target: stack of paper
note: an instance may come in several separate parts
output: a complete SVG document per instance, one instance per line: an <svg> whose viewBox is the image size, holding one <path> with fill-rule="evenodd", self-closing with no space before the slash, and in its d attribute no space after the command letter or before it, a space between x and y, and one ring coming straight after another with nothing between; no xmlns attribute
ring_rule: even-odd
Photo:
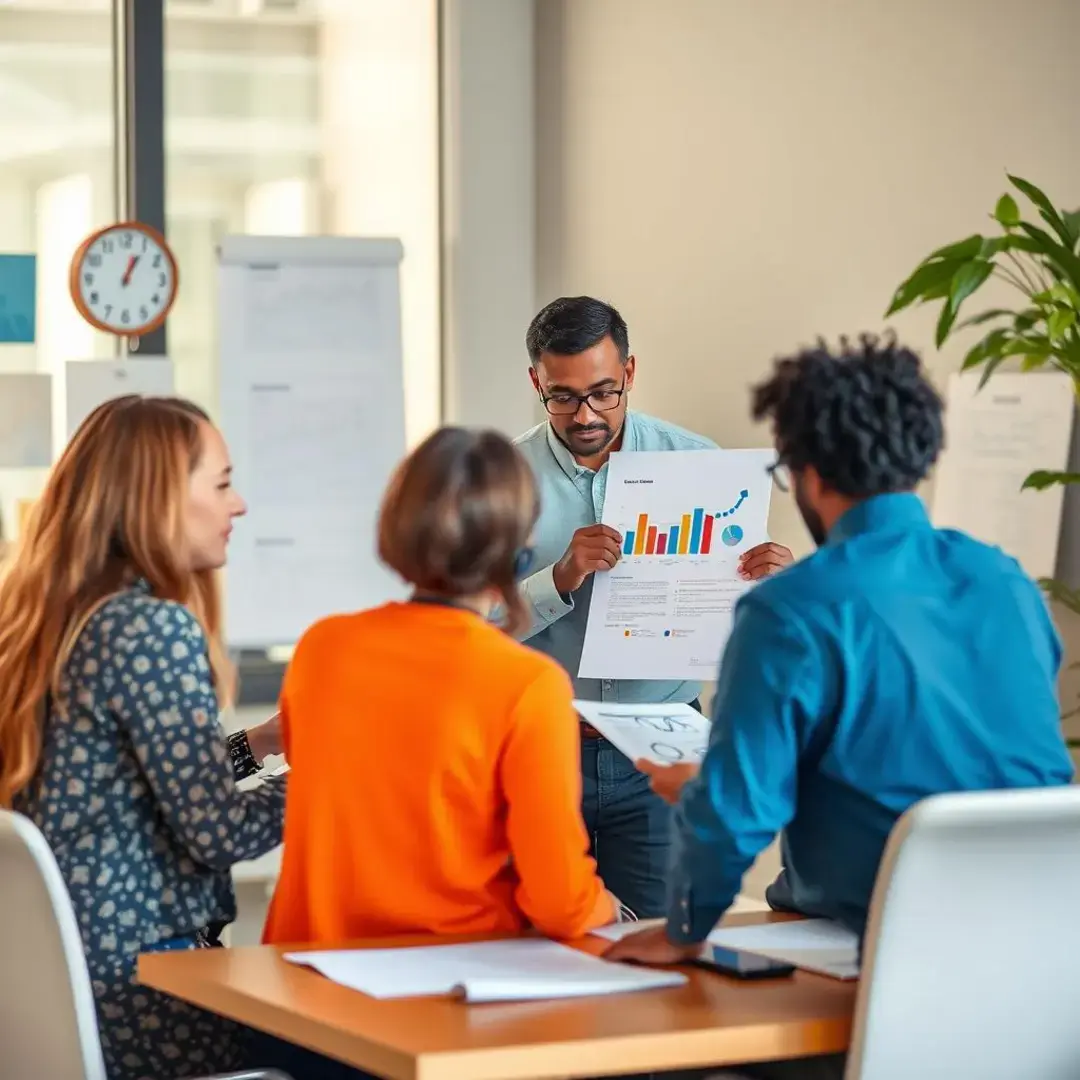
<svg viewBox="0 0 1080 1080"><path fill-rule="evenodd" d="M514 940L412 948L300 952L286 954L285 960L312 968L336 983L380 999L452 994L472 1003L519 1001L601 995L680 986L688 980L680 973L613 964L548 940Z"/></svg>
<svg viewBox="0 0 1080 1080"><path fill-rule="evenodd" d="M857 935L836 923L826 919L804 919L731 927L720 927L709 934L708 941L713 944L752 953L794 965L805 970L843 980L859 978L859 944ZM594 935L616 942L638 930L661 924L660 920L646 922L617 924L594 931Z"/></svg>

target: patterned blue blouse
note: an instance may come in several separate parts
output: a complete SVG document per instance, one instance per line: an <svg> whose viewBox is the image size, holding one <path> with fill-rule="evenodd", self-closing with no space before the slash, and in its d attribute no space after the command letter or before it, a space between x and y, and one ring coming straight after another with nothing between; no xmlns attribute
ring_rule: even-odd
<svg viewBox="0 0 1080 1080"><path fill-rule="evenodd" d="M135 983L136 957L143 950L194 946L197 932L235 919L235 902L229 871L234 863L260 856L281 843L285 792L283 779L238 792L221 726L203 631L184 606L155 598L142 582L107 601L90 619L76 642L61 683L60 701L52 703L45 726L42 763L37 778L16 804L46 835L68 886L84 940L110 1080L167 1080L228 1070L244 1064L244 1036L236 1026Z"/></svg>

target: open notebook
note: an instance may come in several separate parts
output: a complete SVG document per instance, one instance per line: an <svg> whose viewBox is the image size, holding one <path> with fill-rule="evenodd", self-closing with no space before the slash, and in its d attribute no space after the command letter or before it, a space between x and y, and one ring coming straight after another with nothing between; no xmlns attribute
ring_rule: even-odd
<svg viewBox="0 0 1080 1080"><path fill-rule="evenodd" d="M857 934L834 922L824 919L801 919L741 926L719 927L710 934L708 940L713 944L756 954L791 964L808 971L843 980L859 978L859 943ZM594 935L615 942L639 929L662 924L662 919L648 922L616 924L593 931Z"/></svg>
<svg viewBox="0 0 1080 1080"><path fill-rule="evenodd" d="M380 999L452 994L472 1003L520 1001L602 995L681 986L687 978L679 973L609 963L582 952L547 940L515 940L411 948L297 952L285 954L286 961L310 967L341 985Z"/></svg>

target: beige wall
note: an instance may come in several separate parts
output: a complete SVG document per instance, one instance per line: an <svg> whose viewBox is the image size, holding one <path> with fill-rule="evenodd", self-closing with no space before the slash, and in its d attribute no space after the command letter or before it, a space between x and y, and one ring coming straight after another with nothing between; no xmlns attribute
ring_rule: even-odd
<svg viewBox="0 0 1080 1080"><path fill-rule="evenodd" d="M734 447L765 444L768 435L747 418L748 386L765 373L772 357L823 335L879 330L892 290L915 263L937 245L982 228L1009 170L1031 178L1064 204L1080 205L1080 68L1074 59L1080 16L1078 0L906 0L540 0L536 25L538 302L563 293L589 292L611 299L627 317L640 372L634 403ZM956 366L960 348L934 353L931 314L897 318L895 326L941 376ZM779 497L771 525L774 538L805 552L809 542L788 499ZM1065 627L1076 656L1080 651L1078 627Z"/></svg>

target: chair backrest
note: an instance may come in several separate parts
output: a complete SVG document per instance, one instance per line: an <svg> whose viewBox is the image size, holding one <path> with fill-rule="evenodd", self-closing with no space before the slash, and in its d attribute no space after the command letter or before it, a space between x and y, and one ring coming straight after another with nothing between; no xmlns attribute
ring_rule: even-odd
<svg viewBox="0 0 1080 1080"><path fill-rule="evenodd" d="M944 795L927 799L905 814L890 837L877 879L867 929L847 1080L1053 1080L1080 1076L1080 787Z"/></svg>
<svg viewBox="0 0 1080 1080"><path fill-rule="evenodd" d="M69 1080L105 1080L105 1069L100 1046L94 1000L80 933L67 889L49 846L37 828L24 817L0 810L0 1080L22 1080L33 1077Z"/></svg>

